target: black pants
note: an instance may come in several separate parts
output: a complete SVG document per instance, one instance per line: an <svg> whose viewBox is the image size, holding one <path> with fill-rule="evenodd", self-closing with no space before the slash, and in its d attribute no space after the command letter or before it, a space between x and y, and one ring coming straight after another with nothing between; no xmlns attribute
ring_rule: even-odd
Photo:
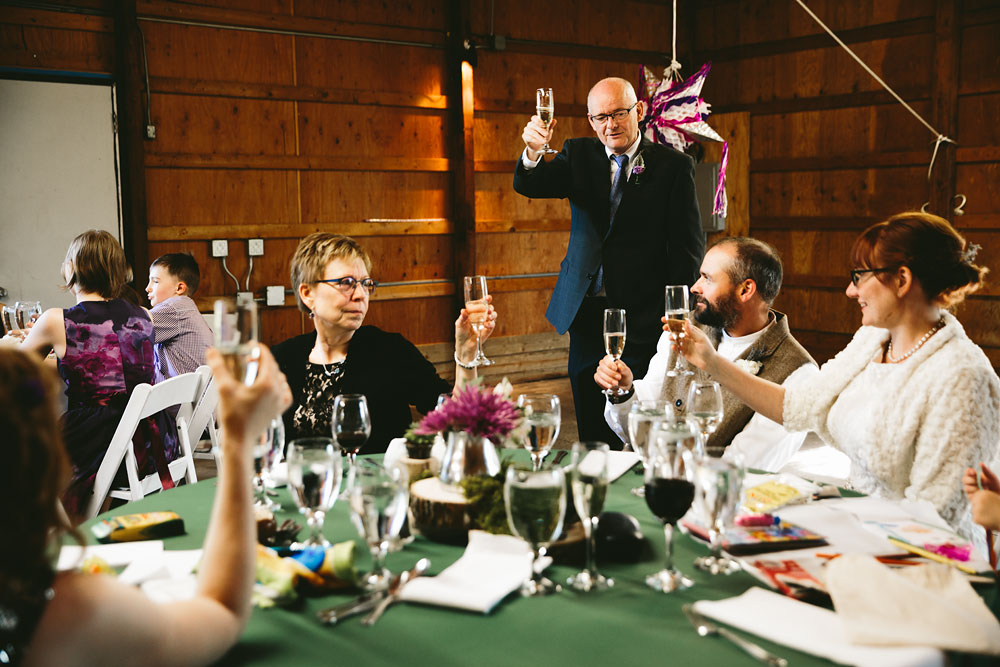
<svg viewBox="0 0 1000 667"><path fill-rule="evenodd" d="M603 314L608 305L607 297L586 297L569 329L570 343L568 369L574 400L580 441L600 441L608 443L612 449L622 449L623 443L607 424L604 415L606 397L593 378L599 361L606 355L603 338ZM639 379L645 376L649 361L655 352L659 331L648 333L636 341L632 336L633 332L629 331L622 360L629 366L635 378ZM644 340L651 334L652 340Z"/></svg>

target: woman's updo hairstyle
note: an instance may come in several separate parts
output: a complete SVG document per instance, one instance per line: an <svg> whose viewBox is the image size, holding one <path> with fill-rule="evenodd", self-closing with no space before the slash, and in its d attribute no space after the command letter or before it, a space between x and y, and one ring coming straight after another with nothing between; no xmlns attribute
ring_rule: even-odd
<svg viewBox="0 0 1000 667"><path fill-rule="evenodd" d="M857 268L892 268L907 266L930 300L946 307L957 305L969 294L979 289L988 270L974 263L979 246L967 242L948 221L938 216L918 211L912 211L895 215L866 229L855 242L852 251L853 266ZM891 279L892 273L875 273L876 278L885 283Z"/></svg>

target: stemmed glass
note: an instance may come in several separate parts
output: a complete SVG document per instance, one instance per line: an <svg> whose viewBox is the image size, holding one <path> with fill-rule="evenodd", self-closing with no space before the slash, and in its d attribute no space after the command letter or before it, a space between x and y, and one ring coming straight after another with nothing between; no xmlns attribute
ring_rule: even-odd
<svg viewBox="0 0 1000 667"><path fill-rule="evenodd" d="M648 452L660 428L671 413L671 409L666 401L658 400L641 400L634 403L627 417L627 423L630 447L639 455L644 467L646 466L649 456ZM631 492L638 497L644 497L644 486L632 488Z"/></svg>
<svg viewBox="0 0 1000 667"><path fill-rule="evenodd" d="M570 474L574 506L583 524L586 542L586 557L585 566L583 570L568 578L567 584L579 591L602 590L614 585L614 580L599 573L595 565L595 537L598 527L599 517L604 505L609 482L609 446L602 442L577 442L572 446Z"/></svg>
<svg viewBox="0 0 1000 667"><path fill-rule="evenodd" d="M2 317L2 321L3 329L5 334L13 334L19 330L19 329L16 323L16 307L4 305L0 311L0 317Z"/></svg>
<svg viewBox="0 0 1000 667"><path fill-rule="evenodd" d="M332 434L342 452L346 453L348 460L348 477L346 495L354 480L356 458L358 453L369 437L371 432L371 420L366 397L361 394L341 394L335 397L332 412L331 424Z"/></svg>
<svg viewBox="0 0 1000 667"><path fill-rule="evenodd" d="M711 434L715 432L723 416L723 403L721 389L718 383L713 381L697 381L692 383L688 390L687 399L686 418L699 433L699 446L701 455L708 453L708 440Z"/></svg>
<svg viewBox="0 0 1000 667"><path fill-rule="evenodd" d="M730 574L741 569L739 562L722 555L722 541L725 525L734 512L742 489L743 472L740 467L720 458L704 457L689 454L686 460L692 471L696 489L695 502L698 511L708 530L711 555L697 558L694 563L697 568L712 574Z"/></svg>
<svg viewBox="0 0 1000 667"><path fill-rule="evenodd" d="M685 322L686 316L689 311L689 291L687 285L670 285L665 287L665 308L666 322L671 340L677 345L685 336ZM682 370L681 354L677 350L673 370L678 371Z"/></svg>
<svg viewBox="0 0 1000 667"><path fill-rule="evenodd" d="M547 546L561 533L566 510L566 493L564 472L561 468L549 466L538 470L529 470L515 464L508 467L504 487L505 507L509 526L514 534L528 542L534 554L530 578L523 583L520 591L523 596L544 595L560 591L561 587L536 572L535 565Z"/></svg>
<svg viewBox="0 0 1000 667"><path fill-rule="evenodd" d="M274 511L281 509L280 504L268 497L266 479L273 467L279 460L284 449L285 437L283 421L280 416L272 420L267 430L261 435L259 440L253 447L255 477L253 483L255 498L254 506Z"/></svg>
<svg viewBox="0 0 1000 667"><path fill-rule="evenodd" d="M18 328L24 330L28 328L28 323L33 324L43 312L39 301L17 301L14 306L15 312L15 320Z"/></svg>
<svg viewBox="0 0 1000 667"><path fill-rule="evenodd" d="M341 456L336 444L331 438L321 437L295 439L288 446L288 482L295 503L306 516L310 531L309 539L297 546L328 548L330 544L321 533L326 513L336 502L341 483L342 471Z"/></svg>
<svg viewBox="0 0 1000 667"><path fill-rule="evenodd" d="M539 118L547 130L554 117L554 102L552 88L538 88L536 91L536 112ZM542 148L541 153L546 154L557 154L558 151L551 149L547 141Z"/></svg>
<svg viewBox="0 0 1000 667"><path fill-rule="evenodd" d="M518 397L517 405L522 410L528 429L525 447L530 452L534 470L538 472L544 459L556 441L560 430L561 422L561 407L558 395L552 394L523 394Z"/></svg>
<svg viewBox="0 0 1000 667"><path fill-rule="evenodd" d="M666 561L663 569L646 577L646 584L651 588L666 593L689 588L694 583L676 569L673 562L673 533L676 523L689 509L695 494L695 487L687 478L685 455L688 451L684 442L693 435L684 422L672 421L661 429L655 441L650 446L644 477L645 483L645 499L648 507L663 523L664 529Z"/></svg>
<svg viewBox="0 0 1000 667"><path fill-rule="evenodd" d="M486 357L482 350L482 336L487 322L488 310L486 277L481 275L464 277L464 297L470 323L476 335L477 346L476 357L469 365L476 366L488 366L495 363Z"/></svg>
<svg viewBox="0 0 1000 667"><path fill-rule="evenodd" d="M214 344L222 356L225 363L236 378L242 377L245 385L252 385L257 375L260 355L260 351L257 344L259 323L256 303L252 300L240 301L228 298L216 300L214 306Z"/></svg>
<svg viewBox="0 0 1000 667"><path fill-rule="evenodd" d="M385 557L398 536L407 514L409 495L408 477L404 466L393 466L386 468L370 461L365 461L356 467L355 480L349 491L352 517L359 534L366 542L371 552L373 562L372 571L366 579L367 590L377 591L388 588L390 573L385 566Z"/></svg>
<svg viewBox="0 0 1000 667"><path fill-rule="evenodd" d="M616 362L621 358L626 345L626 311L622 309L605 309L604 313L603 330L605 349L606 353L614 358ZM620 387L603 390L606 396L621 396L629 393Z"/></svg>

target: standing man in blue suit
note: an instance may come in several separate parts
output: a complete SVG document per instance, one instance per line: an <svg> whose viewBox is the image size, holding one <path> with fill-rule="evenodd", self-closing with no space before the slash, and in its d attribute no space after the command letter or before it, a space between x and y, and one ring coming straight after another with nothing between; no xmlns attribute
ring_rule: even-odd
<svg viewBox="0 0 1000 667"><path fill-rule="evenodd" d="M560 334L570 332L569 372L574 398L580 439L619 443L603 419L604 397L591 378L603 354L603 309L624 308L627 312L627 340L623 360L641 376L655 351L664 311L664 285L694 283L706 247L695 193L693 160L684 154L641 137L638 124L646 109L629 82L616 77L599 81L588 94L588 118L597 138L577 138L566 140L560 153L546 162L541 149L553 137L554 119L548 128L534 115L521 134L526 147L516 167L513 184L516 192L532 198L568 198L571 206L571 231L568 249L545 316Z"/></svg>

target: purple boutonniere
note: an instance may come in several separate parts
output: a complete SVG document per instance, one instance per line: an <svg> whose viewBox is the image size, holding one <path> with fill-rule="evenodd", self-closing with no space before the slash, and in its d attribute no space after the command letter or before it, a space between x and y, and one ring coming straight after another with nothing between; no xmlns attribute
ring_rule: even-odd
<svg viewBox="0 0 1000 667"><path fill-rule="evenodd" d="M631 171L629 182L633 187L640 186L641 176L645 170L644 160L641 153L636 155Z"/></svg>

